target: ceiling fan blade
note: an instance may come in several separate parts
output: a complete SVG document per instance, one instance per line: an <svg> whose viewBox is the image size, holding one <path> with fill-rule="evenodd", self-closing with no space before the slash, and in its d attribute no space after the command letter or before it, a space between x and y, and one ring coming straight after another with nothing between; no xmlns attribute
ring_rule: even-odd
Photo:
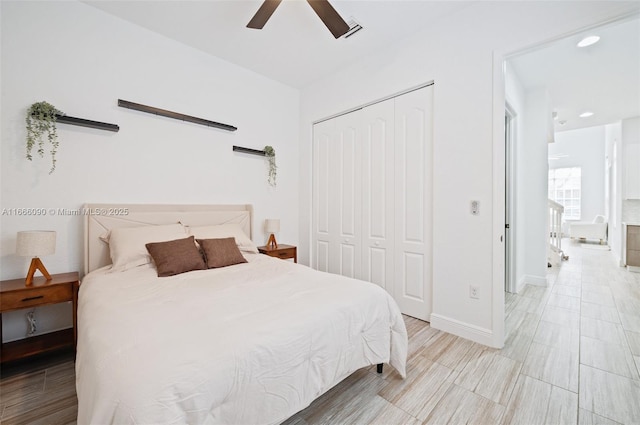
<svg viewBox="0 0 640 425"><path fill-rule="evenodd" d="M348 32L349 26L336 11L327 0L306 0L336 39Z"/></svg>
<svg viewBox="0 0 640 425"><path fill-rule="evenodd" d="M247 25L248 28L258 29L262 29L280 3L281 3L281 0L265 0L256 13Z"/></svg>

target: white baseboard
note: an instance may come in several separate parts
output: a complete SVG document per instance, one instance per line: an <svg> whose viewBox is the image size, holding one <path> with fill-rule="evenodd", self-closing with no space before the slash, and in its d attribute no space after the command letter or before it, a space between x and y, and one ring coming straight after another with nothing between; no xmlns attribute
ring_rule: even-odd
<svg viewBox="0 0 640 425"><path fill-rule="evenodd" d="M520 293L520 292L524 287L527 283L526 280L526 276L522 276L518 281L516 287L516 293Z"/></svg>
<svg viewBox="0 0 640 425"><path fill-rule="evenodd" d="M433 313L430 316L431 321L430 322L431 327L440 330L447 332L478 343L487 346L492 347L501 348L502 343L497 347L494 341L494 335L492 330L480 327Z"/></svg>
<svg viewBox="0 0 640 425"><path fill-rule="evenodd" d="M536 286L541 286L545 287L549 285L548 284L546 277L544 276L543 276L525 275L523 278L525 284L528 284Z"/></svg>

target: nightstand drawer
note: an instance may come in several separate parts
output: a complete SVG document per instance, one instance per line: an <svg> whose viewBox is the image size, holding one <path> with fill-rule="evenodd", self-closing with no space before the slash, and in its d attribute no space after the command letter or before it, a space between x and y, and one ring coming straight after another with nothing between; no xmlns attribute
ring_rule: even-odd
<svg viewBox="0 0 640 425"><path fill-rule="evenodd" d="M297 247L292 245L279 244L278 247L264 246L258 247L258 251L263 254L273 257L283 259L293 259L297 264Z"/></svg>
<svg viewBox="0 0 640 425"><path fill-rule="evenodd" d="M24 290L17 290L3 293L0 302L2 312L43 305L56 303L73 300L73 289L71 284L67 285L57 285L48 287L34 288L29 287Z"/></svg>
<svg viewBox="0 0 640 425"><path fill-rule="evenodd" d="M293 258L295 255L296 248L291 248L289 249L281 249L271 254L272 256L282 258L284 259Z"/></svg>

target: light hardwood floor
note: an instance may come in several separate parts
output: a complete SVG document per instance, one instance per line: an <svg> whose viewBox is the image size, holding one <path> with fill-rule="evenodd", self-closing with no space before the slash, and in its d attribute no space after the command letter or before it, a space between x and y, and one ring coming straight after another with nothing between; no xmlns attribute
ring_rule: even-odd
<svg viewBox="0 0 640 425"><path fill-rule="evenodd" d="M506 343L502 350L493 349L432 329L427 323L405 317L410 337L408 375L403 381L388 365L382 375L377 374L374 366L356 372L285 423L289 425L324 424L450 424L466 423L489 424L640 424L640 274L630 273L615 265L611 253L598 247L565 240L564 247L571 258L558 269L550 269L547 288L527 286L518 295L506 294ZM3 374L0 384L2 424L40 423L45 424L74 423L77 406L75 394L73 362L67 357L46 364Z"/></svg>

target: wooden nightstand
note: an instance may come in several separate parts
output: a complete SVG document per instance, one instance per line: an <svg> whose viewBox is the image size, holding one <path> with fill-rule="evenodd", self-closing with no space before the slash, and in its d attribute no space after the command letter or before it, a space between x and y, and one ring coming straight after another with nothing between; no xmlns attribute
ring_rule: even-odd
<svg viewBox="0 0 640 425"><path fill-rule="evenodd" d="M77 339L77 295L80 282L78 272L51 275L52 280L46 281L44 277L35 278L32 285L26 287L24 278L0 281L0 313L72 301L73 321L73 328L40 335L2 344L2 350L0 362L5 362L64 348L74 347ZM0 314L0 342L2 337L1 325L2 320Z"/></svg>
<svg viewBox="0 0 640 425"><path fill-rule="evenodd" d="M279 258L284 259L294 259L294 262L297 263L297 247L289 245L282 244L278 244L278 248L272 248L269 246L262 246L258 247L259 252L270 256Z"/></svg>

